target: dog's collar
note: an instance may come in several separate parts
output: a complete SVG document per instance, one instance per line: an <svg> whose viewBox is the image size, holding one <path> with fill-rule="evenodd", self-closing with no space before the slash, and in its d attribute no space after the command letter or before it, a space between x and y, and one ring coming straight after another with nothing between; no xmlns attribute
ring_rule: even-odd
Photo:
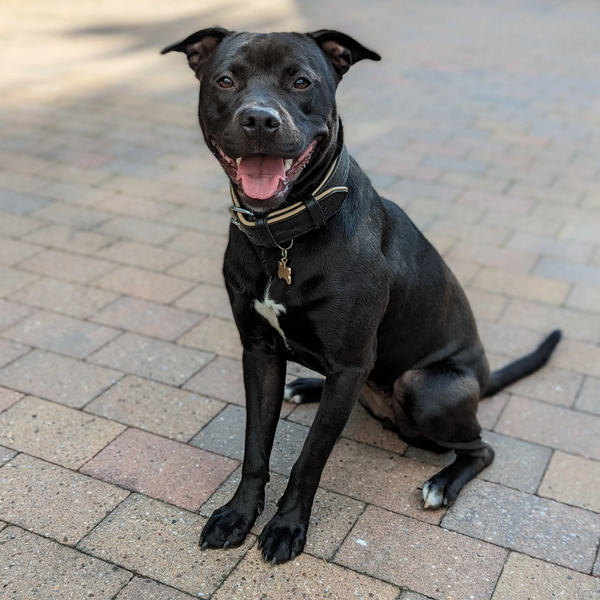
<svg viewBox="0 0 600 600"><path fill-rule="evenodd" d="M348 194L347 180L350 166L349 156L345 145L320 184L308 197L284 208L268 213L255 213L242 207L232 184L230 188L233 205L230 209L232 223L245 233L249 240L256 245L268 247L278 247L306 233L324 226L327 220L341 208Z"/></svg>

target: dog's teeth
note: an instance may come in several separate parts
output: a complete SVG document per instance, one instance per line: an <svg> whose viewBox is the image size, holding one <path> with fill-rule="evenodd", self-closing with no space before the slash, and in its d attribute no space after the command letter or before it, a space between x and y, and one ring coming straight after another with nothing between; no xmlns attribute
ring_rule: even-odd
<svg viewBox="0 0 600 600"><path fill-rule="evenodd" d="M289 171L292 165L293 161L292 159L286 159L284 163L286 173L288 171Z"/></svg>
<svg viewBox="0 0 600 600"><path fill-rule="evenodd" d="M240 157L235 159L236 164L238 167L242 159L242 157Z"/></svg>

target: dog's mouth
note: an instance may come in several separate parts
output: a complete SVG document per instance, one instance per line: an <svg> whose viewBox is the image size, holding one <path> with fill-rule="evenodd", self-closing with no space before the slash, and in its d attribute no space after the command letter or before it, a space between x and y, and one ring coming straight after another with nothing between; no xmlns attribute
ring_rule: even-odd
<svg viewBox="0 0 600 600"><path fill-rule="evenodd" d="M219 158L223 167L245 198L260 204L269 204L271 200L275 201L283 198L299 175L309 162L319 139L315 139L297 158L286 158L258 153L235 158L228 157L214 141L213 143L219 154Z"/></svg>

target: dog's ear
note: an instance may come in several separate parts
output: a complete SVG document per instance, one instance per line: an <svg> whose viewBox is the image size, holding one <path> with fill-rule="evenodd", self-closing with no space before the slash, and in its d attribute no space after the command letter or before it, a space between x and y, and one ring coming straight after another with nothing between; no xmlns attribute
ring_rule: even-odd
<svg viewBox="0 0 600 600"><path fill-rule="evenodd" d="M376 53L366 48L348 35L332 30L320 30L307 34L315 40L332 64L340 76L344 75L352 65L361 60L368 59L378 61L382 58Z"/></svg>
<svg viewBox="0 0 600 600"><path fill-rule="evenodd" d="M197 78L200 79L202 68L216 48L226 36L234 32L218 27L214 27L198 31L182 41L168 46L161 51L161 55L173 51L183 52L187 55L189 66L195 73Z"/></svg>

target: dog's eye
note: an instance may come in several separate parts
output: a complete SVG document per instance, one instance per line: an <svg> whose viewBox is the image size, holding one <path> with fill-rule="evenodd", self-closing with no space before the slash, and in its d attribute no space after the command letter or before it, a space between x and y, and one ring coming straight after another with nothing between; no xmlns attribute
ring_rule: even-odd
<svg viewBox="0 0 600 600"><path fill-rule="evenodd" d="M312 83L305 78L298 78L294 83L294 88L299 89L306 89Z"/></svg>
<svg viewBox="0 0 600 600"><path fill-rule="evenodd" d="M224 76L217 81L217 83L221 88L228 89L232 87L233 87L234 83L231 78Z"/></svg>

